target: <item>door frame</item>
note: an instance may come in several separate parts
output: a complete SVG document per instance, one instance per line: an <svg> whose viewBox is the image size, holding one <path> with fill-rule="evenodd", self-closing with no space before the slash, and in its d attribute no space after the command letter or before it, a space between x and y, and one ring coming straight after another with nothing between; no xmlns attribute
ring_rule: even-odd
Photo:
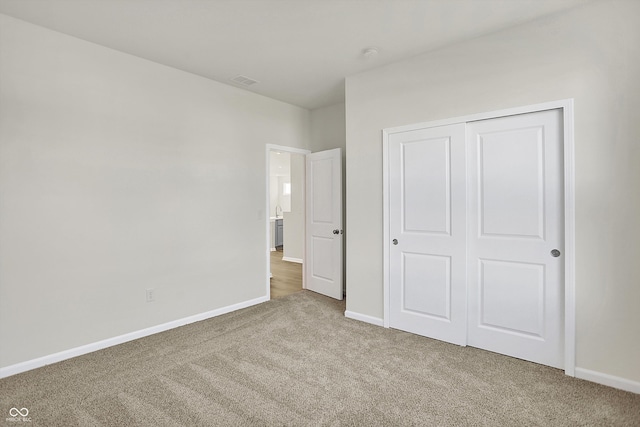
<svg viewBox="0 0 640 427"><path fill-rule="evenodd" d="M311 153L311 150L271 144L266 144L265 149L266 176L265 195L266 204L265 213L265 228L266 232L265 236L266 269L265 273L266 281L266 295L267 299L271 299L270 292L270 281L271 277L270 262L271 253L270 230L270 153L273 151L287 152L291 154L300 154L305 156ZM303 234L305 243L302 249L303 258L302 269L302 288L306 289L305 277L306 269L306 206L306 167L302 184L303 192L303 208L305 212L303 223Z"/></svg>
<svg viewBox="0 0 640 427"><path fill-rule="evenodd" d="M567 99L493 111L390 128L382 129L383 145L383 275L384 303L383 326L389 329L389 301L390 285L389 246L390 242L389 227L389 136L394 133L410 131L425 128L457 124L556 109L562 110L563 141L564 207L564 242L565 246L564 257L564 296L565 300L564 309L564 370L566 375L575 377L575 327L576 323L575 316L575 176L574 102L572 98Z"/></svg>

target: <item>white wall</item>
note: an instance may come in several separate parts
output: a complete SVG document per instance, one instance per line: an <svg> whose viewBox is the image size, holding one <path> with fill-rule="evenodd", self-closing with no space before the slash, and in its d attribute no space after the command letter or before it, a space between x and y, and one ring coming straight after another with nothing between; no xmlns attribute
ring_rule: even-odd
<svg viewBox="0 0 640 427"><path fill-rule="evenodd" d="M290 204L290 213L284 213L284 234L283 257L290 259L302 259L304 242L304 178L305 158L301 155L291 154L290 167L290 174L292 189ZM310 149L314 152L337 148L342 148L344 153L346 143L345 126L345 103L336 104L312 110L310 114ZM344 175L345 162L343 157L343 177Z"/></svg>
<svg viewBox="0 0 640 427"><path fill-rule="evenodd" d="M345 126L346 122L345 113L345 103L339 103L332 105L312 110L310 118L310 141L312 151L321 151L336 148L342 148L344 153L346 146L346 139Z"/></svg>
<svg viewBox="0 0 640 427"><path fill-rule="evenodd" d="M343 169L343 177L346 177L346 164L345 160L346 144L346 127L345 106L344 102L312 110L310 117L310 137L311 151L316 152L338 148L342 148L343 157L342 161ZM343 196L346 192L346 180L343 178Z"/></svg>
<svg viewBox="0 0 640 427"><path fill-rule="evenodd" d="M346 191L347 187L346 178L346 127L345 106L344 102L312 110L311 115L310 134L311 132L311 148L313 152L328 150L336 148L342 148L343 204L343 229L345 234L348 232L346 218ZM346 280L346 270L343 279L346 293L348 291L348 284ZM346 269L346 251L343 247L343 264Z"/></svg>
<svg viewBox="0 0 640 427"><path fill-rule="evenodd" d="M347 280L349 284L346 310L379 318L383 317L382 241L382 152L381 129L390 127L575 97L577 280L577 367L640 382L640 285L640 145L637 140L640 132L640 1L599 1L559 15L459 44L348 78L346 82L347 186Z"/></svg>
<svg viewBox="0 0 640 427"><path fill-rule="evenodd" d="M270 161L269 169L270 177L270 217L276 217L276 209L279 205L278 216L282 218L282 212L291 210L291 200L290 195L283 195L283 183L290 183L290 159L291 155L289 152L275 151L269 151Z"/></svg>
<svg viewBox="0 0 640 427"><path fill-rule="evenodd" d="M92 44L0 15L0 342L0 368L207 311L265 296L265 143L309 148L309 111ZM145 303L145 288L155 288L157 301Z"/></svg>
<svg viewBox="0 0 640 427"><path fill-rule="evenodd" d="M276 216L276 209L279 204L278 177L276 176L270 176L269 185L270 190L270 195L269 216L272 218Z"/></svg>
<svg viewBox="0 0 640 427"><path fill-rule="evenodd" d="M291 184L291 180L290 176L277 176L278 188L278 204L281 210L279 214L281 217L283 212L289 212L291 209L291 194L284 194L284 184Z"/></svg>

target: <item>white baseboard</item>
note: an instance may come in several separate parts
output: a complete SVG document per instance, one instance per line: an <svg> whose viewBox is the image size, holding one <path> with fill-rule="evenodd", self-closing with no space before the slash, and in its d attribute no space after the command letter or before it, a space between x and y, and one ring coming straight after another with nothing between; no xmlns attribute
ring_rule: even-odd
<svg viewBox="0 0 640 427"><path fill-rule="evenodd" d="M303 264L303 260L299 258L297 258L287 257L283 256L282 260L285 261L297 263Z"/></svg>
<svg viewBox="0 0 640 427"><path fill-rule="evenodd" d="M202 313L133 332L52 354L16 364L5 367L0 369L0 379L75 357L134 340L189 324L218 316L234 311L261 303L270 300L267 296L261 297Z"/></svg>
<svg viewBox="0 0 640 427"><path fill-rule="evenodd" d="M635 381L591 370L575 367L575 377L611 387L638 394L640 394L640 382Z"/></svg>
<svg viewBox="0 0 640 427"><path fill-rule="evenodd" d="M375 317L354 312L346 310L344 314L345 314L345 317L356 320L372 324L378 326L383 326L383 319Z"/></svg>

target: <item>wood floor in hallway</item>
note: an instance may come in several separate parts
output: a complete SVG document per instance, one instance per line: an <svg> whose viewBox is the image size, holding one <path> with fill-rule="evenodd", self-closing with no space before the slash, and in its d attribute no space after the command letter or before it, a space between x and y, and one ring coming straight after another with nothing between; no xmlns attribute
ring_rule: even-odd
<svg viewBox="0 0 640 427"><path fill-rule="evenodd" d="M282 260L283 254L282 247L271 253L271 269L272 277L270 280L270 285L271 299L282 297L302 290L302 264Z"/></svg>

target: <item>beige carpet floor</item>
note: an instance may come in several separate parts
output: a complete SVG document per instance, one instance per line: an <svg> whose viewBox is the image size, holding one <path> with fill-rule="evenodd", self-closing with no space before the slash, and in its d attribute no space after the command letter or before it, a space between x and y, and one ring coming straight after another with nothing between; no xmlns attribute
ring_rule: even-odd
<svg viewBox="0 0 640 427"><path fill-rule="evenodd" d="M640 396L565 376L562 371L468 347L464 348L394 330L386 329L344 318L344 304L308 291L304 291L259 305L0 380L0 423L7 425L28 425L4 420L12 407L28 408L31 426L433 426L640 426Z"/></svg>

